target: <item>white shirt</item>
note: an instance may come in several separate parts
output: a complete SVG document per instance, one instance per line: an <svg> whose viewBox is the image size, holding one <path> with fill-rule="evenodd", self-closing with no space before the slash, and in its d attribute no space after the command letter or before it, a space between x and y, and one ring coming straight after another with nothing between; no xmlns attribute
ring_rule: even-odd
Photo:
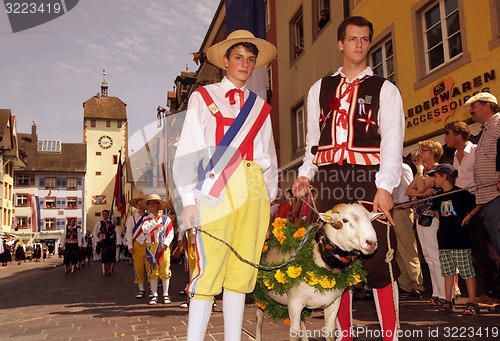
<svg viewBox="0 0 500 341"><path fill-rule="evenodd" d="M123 240L122 236L121 235L120 227L118 226L115 227L116 240L116 244L118 245L122 244Z"/></svg>
<svg viewBox="0 0 500 341"><path fill-rule="evenodd" d="M401 180L399 185L394 189L392 194L394 203L397 204L409 201L409 197L405 193L408 186L413 180L413 173L411 167L405 163L402 164Z"/></svg>
<svg viewBox="0 0 500 341"><path fill-rule="evenodd" d="M65 247L66 241L67 232L67 228L66 227L63 231L63 233L60 238L60 245L63 249ZM74 228L77 232L77 238L76 236L78 246L81 247L82 245L82 239L81 230L74 227Z"/></svg>
<svg viewBox="0 0 500 341"><path fill-rule="evenodd" d="M215 149L216 122L202 97L200 93L196 91L190 97L183 129L179 140L173 167L173 177L182 200L183 206L194 205L195 199L194 190L197 184L199 162L203 159L209 161ZM276 198L278 187L278 180L277 161L270 116L268 116L254 140L253 159L261 168L271 201ZM236 86L225 77L221 82L205 86L224 117L230 117L235 118L240 111L239 96L235 96L236 104L230 105L228 99L224 97L228 91ZM245 100L249 95L249 90L242 86Z"/></svg>
<svg viewBox="0 0 500 341"><path fill-rule="evenodd" d="M140 220L141 216L137 211L136 211L127 219L125 236L127 248L133 248L133 229L138 221ZM136 240L139 244L143 245L146 240L146 236L143 231L142 234L141 232L136 239Z"/></svg>
<svg viewBox="0 0 500 341"><path fill-rule="evenodd" d="M162 218L163 216L156 220L154 214L149 214L147 218L144 222L142 226L143 230L147 237L146 242L150 245L152 242L150 233L153 231L154 241L156 243L160 242L160 235L161 233L165 234L167 230L168 225L173 223L167 215L166 217L166 221L164 226ZM166 236L161 241L167 248L173 240L174 236L174 230L172 227ZM161 223L162 226L155 230L155 227Z"/></svg>
<svg viewBox="0 0 500 341"><path fill-rule="evenodd" d="M457 156L458 151L455 151L453 163L453 167L458 171L458 176L455 185L461 188L467 188L473 195L475 192L475 183L473 175L473 171L475 162L477 145L467 140L464 150L465 155L461 162L458 161Z"/></svg>
<svg viewBox="0 0 500 341"><path fill-rule="evenodd" d="M398 89L390 81L385 81L381 89L380 96L380 103L378 115L378 123L380 130L381 139L380 152L380 168L376 175L375 185L392 193L393 189L399 184L401 176L401 165L405 123L404 122L404 114L401 96ZM299 176L304 176L312 180L318 169L316 165L312 163L314 156L311 152L311 148L318 145L321 134L319 124L321 109L319 99L322 79L319 79L309 90L307 102L307 116L308 114L307 126L306 149L303 161L303 165L299 168ZM370 76L374 73L369 66L355 78L361 79L366 75ZM345 131L338 133L346 136L336 135L337 141L341 142L347 138L347 130L343 130ZM341 101L341 107L345 109L350 108L344 97ZM333 76L340 74L344 77L341 66Z"/></svg>

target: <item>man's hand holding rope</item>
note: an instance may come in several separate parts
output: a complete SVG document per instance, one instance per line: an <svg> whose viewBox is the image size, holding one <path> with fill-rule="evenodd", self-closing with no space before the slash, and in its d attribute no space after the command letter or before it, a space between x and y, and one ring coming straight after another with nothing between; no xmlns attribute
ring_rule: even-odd
<svg viewBox="0 0 500 341"><path fill-rule="evenodd" d="M394 203L392 195L388 191L384 189L379 188L377 191L373 200L373 212L376 213L380 211L384 214L388 221L393 225L394 225L393 219L389 211L394 207Z"/></svg>
<svg viewBox="0 0 500 341"><path fill-rule="evenodd" d="M182 226L182 230L185 231L189 230L198 226L199 226L199 222L198 211L196 205L189 205L185 207L184 208L181 215Z"/></svg>

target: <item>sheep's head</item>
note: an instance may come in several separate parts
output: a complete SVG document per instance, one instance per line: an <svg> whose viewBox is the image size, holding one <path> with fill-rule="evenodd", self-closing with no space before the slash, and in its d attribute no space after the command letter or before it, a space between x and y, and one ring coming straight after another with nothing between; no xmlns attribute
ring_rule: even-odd
<svg viewBox="0 0 500 341"><path fill-rule="evenodd" d="M376 213L372 213L367 210L360 204L339 204L330 210L324 213L320 213L319 216L325 224L325 232L330 240L334 241L336 245L346 251L359 250L365 254L371 254L377 249L377 238L371 222L381 214Z"/></svg>

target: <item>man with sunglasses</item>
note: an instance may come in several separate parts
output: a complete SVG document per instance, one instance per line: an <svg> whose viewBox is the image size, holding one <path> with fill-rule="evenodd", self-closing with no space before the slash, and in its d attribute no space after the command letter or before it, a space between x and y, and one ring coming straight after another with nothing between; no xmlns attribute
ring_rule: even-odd
<svg viewBox="0 0 500 341"><path fill-rule="evenodd" d="M482 135L477 145L476 160L474 167L473 174L475 182L478 187L476 193L476 201L478 205L484 205L482 212L484 223L490 235L493 244L498 255L500 255L500 212L497 207L500 207L500 170L496 164L496 160L498 152L497 144L500 137L500 116L498 103L496 97L487 92L481 92L468 100L465 104L470 106L469 111L473 120L482 124Z"/></svg>
<svg viewBox="0 0 500 341"><path fill-rule="evenodd" d="M485 227L494 246L494 251L490 248L482 248L487 254L488 264L493 264L493 269L488 268L489 288L485 288L486 294L491 298L500 299L500 285L498 263L500 252L500 212L497 207L500 207L500 165L498 160L500 152L500 116L497 98L493 95L487 92L481 92L468 100L464 105L469 106L469 111L473 120L482 124L482 134L477 145L476 156L473 171L473 176L476 186L480 186L476 189L476 203L484 206L481 211L482 225Z"/></svg>

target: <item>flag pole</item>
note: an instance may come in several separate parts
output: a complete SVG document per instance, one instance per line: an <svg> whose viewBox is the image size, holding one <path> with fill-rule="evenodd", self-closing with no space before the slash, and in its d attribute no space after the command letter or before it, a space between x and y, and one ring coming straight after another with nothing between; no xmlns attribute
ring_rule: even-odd
<svg viewBox="0 0 500 341"><path fill-rule="evenodd" d="M117 170L117 172L115 175L115 184L113 192L113 196L111 205L110 214L110 219L112 219L114 215L115 194L116 188L116 184L117 180L116 177L117 177L119 173ZM118 163L118 167L120 167L121 161L121 150L122 149L118 150L119 154Z"/></svg>

